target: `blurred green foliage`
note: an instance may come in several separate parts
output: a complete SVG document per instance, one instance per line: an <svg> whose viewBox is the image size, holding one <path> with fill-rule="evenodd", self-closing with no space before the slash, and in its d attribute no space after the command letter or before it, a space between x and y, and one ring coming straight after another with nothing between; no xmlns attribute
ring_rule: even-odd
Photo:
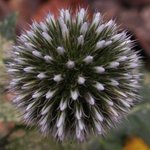
<svg viewBox="0 0 150 150"><path fill-rule="evenodd" d="M0 22L0 35L7 39L8 40L15 40L16 39L15 28L16 30L17 15L16 13L12 13L12 14L8 16L3 20L5 21Z"/></svg>
<svg viewBox="0 0 150 150"><path fill-rule="evenodd" d="M13 13L11 14L4 19L4 20L0 22L0 70L1 68L0 73L0 93L1 93L4 87L4 85L8 83L8 79L6 71L6 66L5 68L4 61L10 56L10 52L12 48L13 42L15 41L16 37L15 30L17 18L17 14L15 13Z"/></svg>

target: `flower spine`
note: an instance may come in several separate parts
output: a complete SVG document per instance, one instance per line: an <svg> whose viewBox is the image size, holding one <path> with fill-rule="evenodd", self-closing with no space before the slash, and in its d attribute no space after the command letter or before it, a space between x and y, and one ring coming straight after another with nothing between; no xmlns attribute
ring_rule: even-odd
<svg viewBox="0 0 150 150"><path fill-rule="evenodd" d="M112 127L123 117L128 114L131 109L139 100L138 92L140 87L140 75L139 71L141 64L138 53L132 49L133 45L132 42L125 32L118 33L118 28L114 21L104 22L102 16L99 12L93 15L92 21L89 21L87 11L82 8L73 17L69 10L60 10L60 16L57 21L50 13L47 17L44 22L39 23L35 22L31 25L31 30L24 33L18 38L18 43L14 48L11 62L10 62L8 71L12 76L11 88L17 93L17 97L13 101L22 113L24 119L27 123L36 125L44 135L51 134L57 139L62 141L66 139L74 139L80 141L84 141L90 134L99 135L104 134L107 129Z"/></svg>

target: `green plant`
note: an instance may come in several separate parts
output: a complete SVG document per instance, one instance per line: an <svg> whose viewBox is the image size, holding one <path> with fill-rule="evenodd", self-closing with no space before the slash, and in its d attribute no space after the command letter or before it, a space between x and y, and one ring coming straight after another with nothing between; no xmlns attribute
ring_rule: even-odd
<svg viewBox="0 0 150 150"><path fill-rule="evenodd" d="M8 71L12 76L11 86L18 96L14 100L14 102L21 111L27 124L38 126L43 134L51 134L58 139L61 140L72 138L80 141L85 140L90 134L99 135L104 134L107 129L115 125L122 117L126 115L139 100L138 92L140 87L139 83L140 77L139 69L141 65L139 58L138 53L133 50L133 44L126 32L122 32L118 33L118 28L114 21L104 22L100 13L96 13L93 17L92 21L90 23L86 10L80 9L74 17L68 10L61 10L59 20L55 20L53 16L49 14L44 22L39 23L33 22L30 30L21 35L18 39L18 43L14 48L11 62L10 62Z"/></svg>

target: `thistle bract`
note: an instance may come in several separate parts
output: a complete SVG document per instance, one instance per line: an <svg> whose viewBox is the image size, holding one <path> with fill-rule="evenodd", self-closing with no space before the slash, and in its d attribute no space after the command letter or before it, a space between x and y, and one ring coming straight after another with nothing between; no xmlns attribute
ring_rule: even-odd
<svg viewBox="0 0 150 150"><path fill-rule="evenodd" d="M138 94L140 77L139 68L141 64L138 53L132 50L133 44L126 32L118 32L118 28L113 19L107 22L103 22L103 18L99 12L93 15L93 19L89 19L85 9L81 9L73 16L69 10L61 10L58 19L55 19L50 13L43 22L39 23L33 22L30 31L27 31L18 38L18 44L14 48L12 61L10 62L8 72L10 72L12 76L12 82L10 84L18 96L13 100L17 107L21 110L23 117L27 124L39 126L38 127L43 134L48 134L53 135L57 140L74 139L80 141L85 140L90 134L99 135L104 134L107 129L113 127L121 118L127 114L130 110L139 100Z"/></svg>

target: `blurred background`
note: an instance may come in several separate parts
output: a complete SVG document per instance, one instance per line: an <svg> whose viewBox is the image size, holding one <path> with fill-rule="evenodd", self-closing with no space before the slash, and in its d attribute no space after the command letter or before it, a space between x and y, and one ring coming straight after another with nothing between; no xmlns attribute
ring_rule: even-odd
<svg viewBox="0 0 150 150"><path fill-rule="evenodd" d="M0 150L33 150L31 149L40 150L150 150L150 0L0 0ZM132 35L132 39L136 41L135 50L141 50L141 54L143 58L144 65L142 69L143 74L142 89L139 94L142 96L143 101L131 111L126 120L125 120L115 129L108 131L108 134L104 137L92 137L85 143L77 144L79 143L57 143L52 139L50 137L46 138L43 137L34 129L27 128L20 118L19 114L10 101L14 94L8 91L9 78L6 72L5 64L7 63L12 47L16 43L16 38L24 29L28 29L32 20L42 21L48 12L52 13L57 17L59 8L71 8L74 12L79 6L84 7L88 7L90 15L91 14L97 11L103 12L105 20L115 19L122 29L127 29L128 33Z"/></svg>

